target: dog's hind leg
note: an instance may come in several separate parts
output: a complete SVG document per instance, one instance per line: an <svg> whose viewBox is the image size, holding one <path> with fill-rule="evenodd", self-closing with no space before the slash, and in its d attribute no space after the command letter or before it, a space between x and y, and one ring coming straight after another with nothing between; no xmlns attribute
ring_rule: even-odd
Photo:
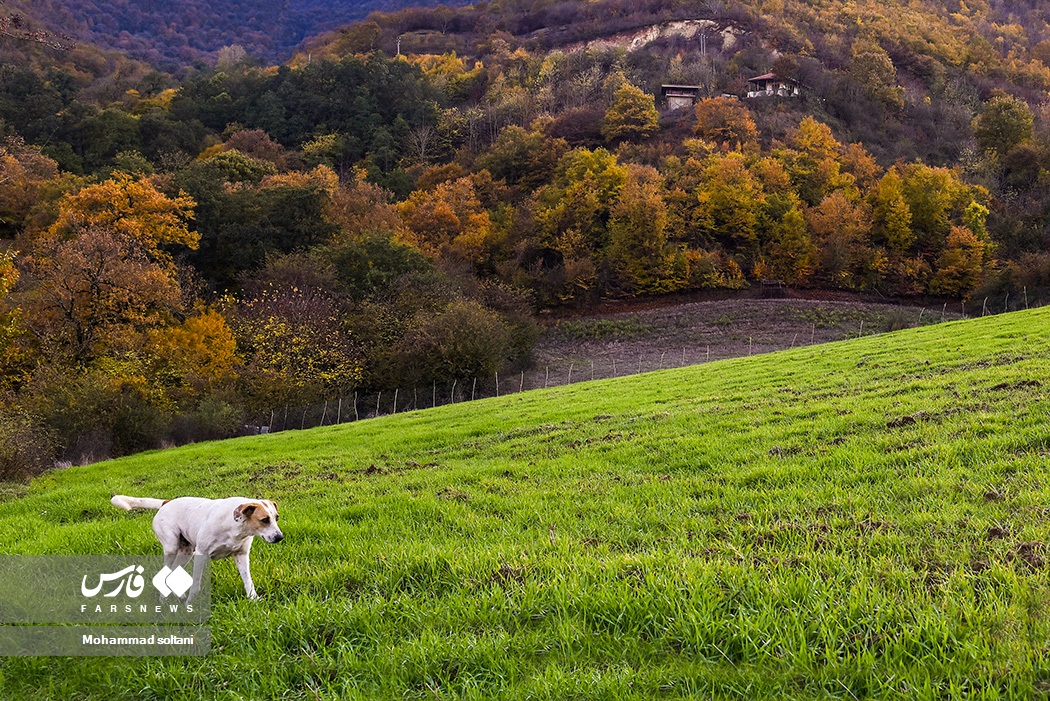
<svg viewBox="0 0 1050 701"><path fill-rule="evenodd" d="M193 552L193 573L192 575L193 583L187 594L185 601L188 603L192 601L199 592L204 571L207 564L210 559L208 555L199 551Z"/></svg>

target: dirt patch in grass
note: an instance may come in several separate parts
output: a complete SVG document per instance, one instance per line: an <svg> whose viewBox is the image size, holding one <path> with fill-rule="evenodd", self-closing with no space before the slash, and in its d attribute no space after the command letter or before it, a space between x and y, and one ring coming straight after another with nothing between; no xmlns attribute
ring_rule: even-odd
<svg viewBox="0 0 1050 701"><path fill-rule="evenodd" d="M593 313L548 319L545 331L535 349L533 366L518 377L518 384L526 389L639 373L828 342L961 318L959 314L910 306L851 301L808 299L726 299L690 302L650 300L644 304L608 303Z"/></svg>

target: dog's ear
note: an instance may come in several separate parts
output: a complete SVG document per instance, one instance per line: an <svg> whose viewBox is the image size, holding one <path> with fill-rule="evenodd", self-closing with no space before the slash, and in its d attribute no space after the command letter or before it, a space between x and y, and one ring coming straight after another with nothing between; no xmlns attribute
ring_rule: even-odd
<svg viewBox="0 0 1050 701"><path fill-rule="evenodd" d="M259 505L254 503L246 503L237 507L234 512L234 520L239 521L243 518L249 518L251 515Z"/></svg>

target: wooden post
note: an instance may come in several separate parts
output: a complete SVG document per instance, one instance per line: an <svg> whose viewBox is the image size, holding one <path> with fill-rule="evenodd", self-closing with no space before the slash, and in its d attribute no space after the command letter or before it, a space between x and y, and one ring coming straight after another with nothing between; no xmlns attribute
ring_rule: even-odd
<svg viewBox="0 0 1050 701"><path fill-rule="evenodd" d="M521 377L519 385L519 392L523 391L524 379L524 370L522 370L521 375Z"/></svg>
<svg viewBox="0 0 1050 701"><path fill-rule="evenodd" d="M338 400L337 411L337 418L336 423L339 424L341 423L341 413L342 397L340 396Z"/></svg>
<svg viewBox="0 0 1050 701"><path fill-rule="evenodd" d="M354 409L355 421L359 421L358 402L358 394L355 390L354 399Z"/></svg>
<svg viewBox="0 0 1050 701"><path fill-rule="evenodd" d="M397 399L399 391L399 388L396 388L395 391L393 405L393 414L396 414L397 410Z"/></svg>
<svg viewBox="0 0 1050 701"><path fill-rule="evenodd" d="M545 390L548 386L549 380L549 365L545 366L545 377L544 386Z"/></svg>
<svg viewBox="0 0 1050 701"><path fill-rule="evenodd" d="M477 378L475 377L472 384L471 397L471 401L474 401L475 397Z"/></svg>
<svg viewBox="0 0 1050 701"><path fill-rule="evenodd" d="M495 387L496 397L499 397L499 383L498 370L495 374Z"/></svg>
<svg viewBox="0 0 1050 701"><path fill-rule="evenodd" d="M321 419L321 426L324 426L324 423L326 418L328 405L328 401L326 400L324 404L324 407Z"/></svg>
<svg viewBox="0 0 1050 701"><path fill-rule="evenodd" d="M380 408L382 392L381 390L377 396L377 402L375 415L377 418L380 414Z"/></svg>
<svg viewBox="0 0 1050 701"><path fill-rule="evenodd" d="M571 380L572 372L574 367L574 363L572 361L569 368L568 373L568 375L567 384L571 384Z"/></svg>
<svg viewBox="0 0 1050 701"><path fill-rule="evenodd" d="M454 404L455 402L455 392L456 386L458 379L454 379L451 390L451 401L450 403Z"/></svg>

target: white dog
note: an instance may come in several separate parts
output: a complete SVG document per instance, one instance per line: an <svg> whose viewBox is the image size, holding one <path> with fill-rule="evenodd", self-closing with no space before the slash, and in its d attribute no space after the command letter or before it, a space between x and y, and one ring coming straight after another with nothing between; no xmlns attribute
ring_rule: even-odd
<svg viewBox="0 0 1050 701"><path fill-rule="evenodd" d="M271 501L233 497L215 500L195 497L184 497L167 500L116 495L110 500L114 506L126 510L138 508L159 510L153 521L153 529L163 548L165 565L171 569L184 565L193 557L193 583L186 600L192 600L199 590L201 576L208 560L233 557L245 587L246 594L251 599L258 598L250 573L249 553L254 536L259 536L271 544L283 540L283 535L277 524L279 518L276 504Z"/></svg>

